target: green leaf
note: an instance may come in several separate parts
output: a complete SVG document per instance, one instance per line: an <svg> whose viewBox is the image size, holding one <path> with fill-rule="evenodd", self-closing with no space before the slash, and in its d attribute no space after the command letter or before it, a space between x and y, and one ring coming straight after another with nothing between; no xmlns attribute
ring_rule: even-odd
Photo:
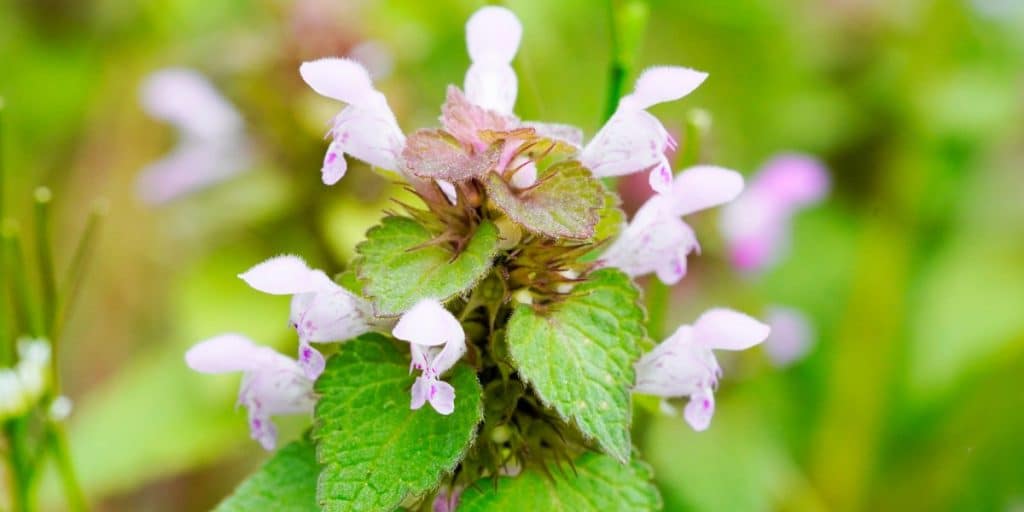
<svg viewBox="0 0 1024 512"><path fill-rule="evenodd" d="M351 293L355 294L357 296L362 296L362 286L356 273L351 269L340 273L335 276L334 281L340 286Z"/></svg>
<svg viewBox="0 0 1024 512"><path fill-rule="evenodd" d="M509 320L507 331L509 350L523 378L531 384L541 399L566 419L575 421L583 434L596 440L606 452L623 462L628 461L630 450L630 388L634 382L633 363L640 357L640 344L645 336L643 311L637 302L639 294L627 275L615 269L603 269L592 273L586 282L579 284L564 301L548 307L547 312L530 305L519 305Z"/></svg>
<svg viewBox="0 0 1024 512"><path fill-rule="evenodd" d="M356 263L357 272L364 285L364 295L374 302L376 313L382 316L394 316L402 313L424 298L432 298L443 301L474 286L491 269L492 259L498 247L498 229L490 222L485 220L480 224L461 252L455 255L445 244L432 244L433 234L414 220L406 217L390 216L369 231L366 240L356 247L361 257Z"/></svg>
<svg viewBox="0 0 1024 512"><path fill-rule="evenodd" d="M597 242L614 238L621 232L626 222L626 216L624 211L620 207L621 202L618 195L605 188L603 192L604 196L603 201L603 206L599 212L599 221L596 226L595 230L594 241Z"/></svg>
<svg viewBox="0 0 1024 512"><path fill-rule="evenodd" d="M215 512L245 512L259 510L272 510L282 512L320 512L316 500L317 479L320 469L316 461L315 448L311 441L302 440L291 443L283 448L254 473L237 487L233 494L227 498L215 508Z"/></svg>
<svg viewBox="0 0 1024 512"><path fill-rule="evenodd" d="M379 334L367 334L343 345L338 354L329 359L326 369L315 385L315 389L322 397L316 406L313 436L317 442L319 459L324 465L319 480L318 498L325 511L355 511L394 510L408 494L419 494L434 488L444 473L451 471L462 458L472 442L482 415L481 388L473 371L461 363L445 378L456 390L455 412L447 416L439 414L428 405L418 410L409 410L410 390L415 376L409 374L409 357L397 348L394 342Z"/></svg>
<svg viewBox="0 0 1024 512"><path fill-rule="evenodd" d="M489 481L482 481L466 489L460 499L457 510L461 512L476 512L513 510L559 512L603 512L608 510L627 511L656 511L662 508L661 496L651 481L652 473L647 465L637 461L624 465L605 455L587 452L574 463L575 470L552 471L550 476L536 471L528 471L516 477L501 477L496 487Z"/></svg>
<svg viewBox="0 0 1024 512"><path fill-rule="evenodd" d="M452 181L461 181L481 176L497 164L501 150L500 145L495 144L480 153L471 154L455 137L441 130L419 130L408 137L402 153L405 168L414 175L426 179L442 179Z"/></svg>
<svg viewBox="0 0 1024 512"><path fill-rule="evenodd" d="M604 189L601 183L591 176L590 172L577 161L573 160L554 164L545 171L534 186L521 190L515 190L502 177L495 173L488 174L485 179L488 195L495 205L517 223L532 232L551 237L584 240L592 238L599 220L599 211L605 203Z"/></svg>

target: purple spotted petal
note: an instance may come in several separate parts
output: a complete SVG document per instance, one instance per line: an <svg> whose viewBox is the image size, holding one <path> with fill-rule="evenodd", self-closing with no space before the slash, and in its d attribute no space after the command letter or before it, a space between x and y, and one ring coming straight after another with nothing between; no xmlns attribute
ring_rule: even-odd
<svg viewBox="0 0 1024 512"><path fill-rule="evenodd" d="M710 390L705 390L701 392L693 395L684 410L684 417L687 423L696 431L700 432L706 430L709 426L714 413L715 406L714 397Z"/></svg>
<svg viewBox="0 0 1024 512"><path fill-rule="evenodd" d="M304 374L311 380L316 380L321 374L325 367L325 358L319 351L311 346L308 341L302 340L299 345L299 356L298 361L303 370Z"/></svg>

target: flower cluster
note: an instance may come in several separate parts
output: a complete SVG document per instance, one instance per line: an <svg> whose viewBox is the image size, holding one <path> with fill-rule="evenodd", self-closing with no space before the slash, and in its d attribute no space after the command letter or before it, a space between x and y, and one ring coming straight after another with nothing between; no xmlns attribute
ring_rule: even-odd
<svg viewBox="0 0 1024 512"><path fill-rule="evenodd" d="M189 366L201 372L244 372L239 401L248 408L252 435L270 450L276 441L271 415L309 412L320 400L313 437L330 443L347 436L332 434L349 422L386 420L355 418L369 402L379 407L379 416L415 414L417 435L448 435L468 420L467 435L438 473L453 473L446 489L466 489L481 477L515 473L552 460L571 460L586 451L601 451L625 463L629 458L630 395L634 392L671 398L690 397L684 417L696 431L708 428L721 371L712 350L742 350L765 341L770 327L740 313L714 308L644 355L644 314L633 278L653 273L670 285L685 276L687 256L700 249L695 233L681 217L734 200L744 188L738 172L703 164L674 173L668 155L677 144L648 108L684 97L701 85L707 74L678 66L653 67L641 73L606 124L586 143L581 129L564 124L521 120L514 111L518 85L513 63L523 32L520 22L507 8L485 7L470 17L466 29L470 65L461 88L449 86L438 127L406 133L363 65L341 57L305 62L298 71L316 93L344 103L326 133L330 141L320 171L325 185L339 183L354 158L399 176L418 199L389 214L368 233L351 268L334 279L295 256L278 256L255 266L238 276L259 292L292 296L290 322L298 337L298 357L293 359L231 333L195 345L186 356ZM615 196L600 179L645 172L653 195L628 224ZM346 341L329 361L311 344ZM379 362L388 378L372 383L365 362ZM409 407L394 413L394 393L410 393ZM340 388L365 394L346 402L329 393ZM352 411L353 416L337 419L338 410Z"/></svg>
<svg viewBox="0 0 1024 512"><path fill-rule="evenodd" d="M23 338L17 342L18 362L13 368L0 368L0 420L21 415L35 405L43 396L48 388L50 380L50 370L51 348L47 340Z"/></svg>

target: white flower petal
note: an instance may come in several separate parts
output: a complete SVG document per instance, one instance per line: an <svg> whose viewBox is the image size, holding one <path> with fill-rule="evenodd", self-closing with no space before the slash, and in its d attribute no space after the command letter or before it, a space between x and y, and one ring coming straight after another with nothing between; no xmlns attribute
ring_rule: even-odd
<svg viewBox="0 0 1024 512"><path fill-rule="evenodd" d="M328 287L315 292L296 294L291 301L290 321L300 338L312 342L327 342L346 341L372 330L372 308L368 301L356 296L334 283L329 283Z"/></svg>
<svg viewBox="0 0 1024 512"><path fill-rule="evenodd" d="M276 446L278 433L276 427L273 423L268 415L261 414L258 410L251 408L249 412L250 437L260 443L263 448L268 451L274 450Z"/></svg>
<svg viewBox="0 0 1024 512"><path fill-rule="evenodd" d="M733 200L742 192L744 183L742 176L738 172L710 165L699 165L684 170L675 177L672 187L673 208L676 214L680 216L726 203Z"/></svg>
<svg viewBox="0 0 1024 512"><path fill-rule="evenodd" d="M316 380L324 370L326 362L324 356L317 350L311 346L307 340L300 340L298 351L298 361L306 377L311 380Z"/></svg>
<svg viewBox="0 0 1024 512"><path fill-rule="evenodd" d="M274 362L278 358L288 359L270 348L256 345L248 338L239 334L223 334L196 344L186 352L185 359L188 366L193 370L205 373L218 373L242 371L249 371Z"/></svg>
<svg viewBox="0 0 1024 512"><path fill-rule="evenodd" d="M689 247L683 246L673 257L663 262L655 270L657 277L665 284L671 286L676 284L686 275L687 269L687 256L689 251Z"/></svg>
<svg viewBox="0 0 1024 512"><path fill-rule="evenodd" d="M473 63L467 71L464 82L465 93L469 101L483 108L507 115L512 115L518 90L518 83L516 74L510 65L502 63Z"/></svg>
<svg viewBox="0 0 1024 512"><path fill-rule="evenodd" d="M267 260L251 268L238 276L253 288L262 292L277 295L287 295L310 292L331 287L334 283L321 271L309 268L301 257L290 255L281 255Z"/></svg>
<svg viewBox="0 0 1024 512"><path fill-rule="evenodd" d="M655 272L665 273L666 282L672 281L670 267L674 265L679 266L679 258L698 247L694 233L687 224L674 215L667 203L667 196L657 195L648 200L615 241L599 259L602 265L619 268L631 276L636 277Z"/></svg>
<svg viewBox="0 0 1024 512"><path fill-rule="evenodd" d="M684 417L688 424L696 431L700 432L705 430L709 427L715 408L714 396L710 389L706 389L691 396L689 401L684 410Z"/></svg>
<svg viewBox="0 0 1024 512"><path fill-rule="evenodd" d="M447 342L431 363L431 370L438 376L443 374L456 364L461 357L466 353L467 349L464 337L460 337ZM460 325L459 330L462 332Z"/></svg>
<svg viewBox="0 0 1024 512"><path fill-rule="evenodd" d="M420 409L427 401L430 394L431 380L424 376L421 376L416 378L411 389L411 394L410 409L415 410Z"/></svg>
<svg viewBox="0 0 1024 512"><path fill-rule="evenodd" d="M688 68L676 66L659 66L649 68L642 73L636 81L634 91L628 96L640 108L645 109L657 104L680 99L689 94L702 84L709 74Z"/></svg>
<svg viewBox="0 0 1024 512"><path fill-rule="evenodd" d="M666 156L663 154L661 159L650 172L648 176L648 181L650 186L656 193L661 194L667 193L672 189L673 177L669 162Z"/></svg>
<svg viewBox="0 0 1024 512"><path fill-rule="evenodd" d="M722 308L716 308L707 311L700 316L694 325L694 338L695 342L705 347L713 349L736 350L743 350L759 344L767 338L770 332L770 327L754 318L739 312Z"/></svg>
<svg viewBox="0 0 1024 512"><path fill-rule="evenodd" d="M393 171L399 169L399 156L406 140L390 108L383 101L382 105L367 107L351 105L343 109L334 120L330 133L333 140L332 146L365 162L382 169ZM328 183L337 177L337 170L325 173L324 182Z"/></svg>
<svg viewBox="0 0 1024 512"><path fill-rule="evenodd" d="M239 395L239 401L251 410L256 409L268 415L298 414L312 411L315 401L313 393L313 379L307 376L299 361L274 353L279 356L270 363L245 373Z"/></svg>
<svg viewBox="0 0 1024 512"><path fill-rule="evenodd" d="M438 301L431 299L423 299L402 315L392 332L396 338L415 344L425 346L436 346L453 342L465 343L465 334L459 321Z"/></svg>
<svg viewBox="0 0 1024 512"><path fill-rule="evenodd" d="M454 412L455 404L455 391L453 386L446 382L438 380L431 383L428 399L433 408L439 413L443 415L449 415Z"/></svg>
<svg viewBox="0 0 1024 512"><path fill-rule="evenodd" d="M475 63L496 63L507 64L512 61L518 49L522 34L522 25L514 13L504 7L488 6L477 10L469 19L466 25L467 47L471 60Z"/></svg>
<svg viewBox="0 0 1024 512"><path fill-rule="evenodd" d="M665 152L674 142L659 120L644 110L620 108L584 148L580 155L580 161L597 177L620 176L648 170L666 162Z"/></svg>
<svg viewBox="0 0 1024 512"><path fill-rule="evenodd" d="M665 397L681 397L696 393L701 387L710 385L715 382L718 365L711 351L694 343L692 326L683 325L671 336L642 357L635 365L636 373L636 384L634 388L635 392Z"/></svg>
<svg viewBox="0 0 1024 512"><path fill-rule="evenodd" d="M304 62L300 67L300 73L304 81L318 94L353 105L366 107L372 105L379 100L380 93L374 88L370 76L365 67L353 60L345 58L324 58L314 61Z"/></svg>
<svg viewBox="0 0 1024 512"><path fill-rule="evenodd" d="M329 147L325 155L321 171L322 175L322 180L325 185L333 185L343 178L347 170L347 162L344 156L344 148L336 142L332 142Z"/></svg>

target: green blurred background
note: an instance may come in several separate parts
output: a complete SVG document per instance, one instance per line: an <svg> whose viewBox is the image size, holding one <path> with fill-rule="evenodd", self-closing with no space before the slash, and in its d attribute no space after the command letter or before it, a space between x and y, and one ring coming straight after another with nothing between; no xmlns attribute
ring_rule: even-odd
<svg viewBox="0 0 1024 512"><path fill-rule="evenodd" d="M693 96L653 109L671 130L680 128L688 110L701 106L714 118L702 158L749 174L775 152L795 149L820 156L830 167L835 184L829 201L797 217L790 258L760 278L743 278L729 268L713 210L692 219L705 249L675 293L669 326L690 321L709 305L729 305L756 315L775 302L807 311L820 336L810 356L788 369L776 369L758 349L727 359L717 414L709 431L695 434L682 420L639 411L635 432L639 449L654 467L669 510L1022 510L1024 497L1024 3L1020 0L723 0L715 1L652 1L636 65L680 64L707 71L711 77ZM462 26L481 1L218 0L0 0L0 93L6 100L2 141L9 215L29 219L32 188L44 184L55 190L57 265L65 266L94 197L110 201L100 246L68 329L62 359L66 391L76 403L69 425L76 466L98 511L206 511L266 456L248 437L244 411L232 409L239 377L198 375L186 369L181 355L193 342L226 331L239 331L291 353L295 339L286 326L288 300L250 291L235 275L275 253L298 253L327 270L343 269L363 231L378 219L392 186L359 163L332 189L319 184L322 136L338 105L312 94L296 73L300 61L347 52L369 40L393 59L392 73L378 81L405 130L434 124L448 82L460 84L468 63ZM146 206L135 197L134 176L176 144L173 129L146 116L138 103L138 87L147 74L169 65L203 71L243 115L257 154L252 172L161 208ZM524 39L517 61L520 117L577 124L591 136L600 125L607 88L610 22L606 2L521 0L504 3L524 21ZM44 484L50 509L63 510L58 485ZM306 419L285 420L284 437L298 435Z"/></svg>

